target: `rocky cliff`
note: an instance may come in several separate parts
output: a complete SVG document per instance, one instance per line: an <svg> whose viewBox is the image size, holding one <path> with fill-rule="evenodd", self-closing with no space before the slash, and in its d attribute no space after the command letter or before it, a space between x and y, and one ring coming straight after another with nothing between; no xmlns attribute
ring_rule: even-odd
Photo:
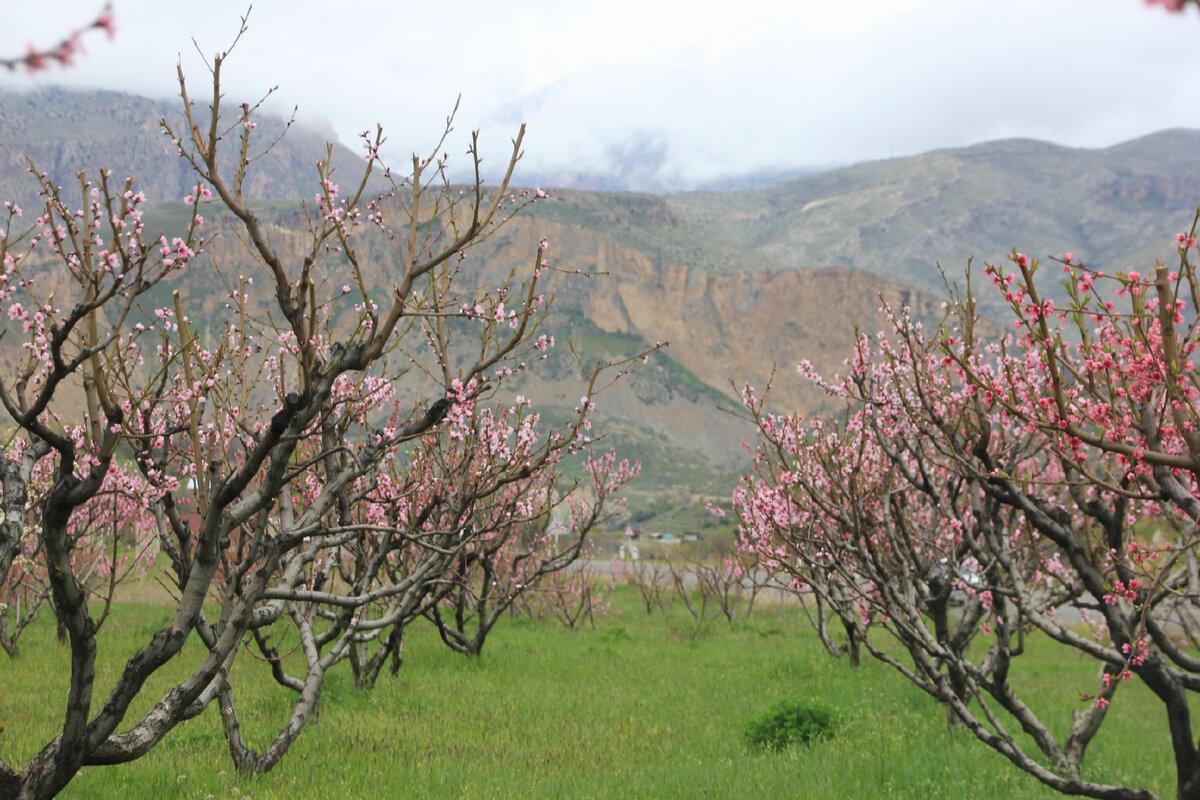
<svg viewBox="0 0 1200 800"><path fill-rule="evenodd" d="M646 472L662 486L684 489L718 485L715 475L745 462L740 443L752 434L746 423L728 412L740 383L762 386L777 367L772 403L781 410L817 411L827 400L795 375L794 364L806 358L825 374L841 370L856 328L878 329L880 295L912 305L920 314L936 318L942 282L938 261L956 276L969 256L998 261L1014 246L1040 256L1071 249L1095 267L1141 267L1173 252L1172 234L1188 225L1200 194L1200 132L1169 131L1105 150L1079 151L1038 142L1010 141L860 165L745 192L694 192L667 196L551 190L552 198L529 209L468 256L463 279L493 286L512 268L527 269L541 237L549 238L555 272L547 287L557 298L550 331L560 338L559 356L521 388L548 408L571 408L579 397L579 379L564 342L586 358L627 355L661 340L672 346L601 397L599 408L612 443L651 461ZM171 105L113 93L51 90L34 95L0 94L0 194L20 199L31 190L25 154L66 186L80 168L110 167L118 177L133 175L151 199L176 200L189 191L193 176L158 128L159 118L179 119ZM326 132L295 129L255 165L247 190L258 202L273 241L287 259L301 260L305 229L296 198L312 196ZM187 303L214 324L225 314L221 275L252 274L255 268L230 235L213 244L208 276L189 276ZM378 240L366 247L373 285L384 293L394 272L391 251ZM184 206L163 201L152 212L153 224L168 229L186 216ZM362 165L353 152L335 145L334 157L347 177ZM263 119L260 134L284 125Z"/></svg>
<svg viewBox="0 0 1200 800"><path fill-rule="evenodd" d="M196 182L190 166L177 156L178 149L161 131L160 120L165 119L180 135L186 130L178 101L157 101L118 92L51 89L26 93L0 90L0 196L30 205L37 186L27 171L29 160L65 189L77 185L76 172L86 169L94 175L101 167L111 169L115 180L133 177L151 202L182 200ZM286 145L269 149L257 160L244 189L249 198L306 197L313 194L316 183L315 162L326 155L326 145L333 135L332 131L292 126L285 139ZM263 115L257 141L264 147L285 129L285 121ZM346 147L334 146L334 161L346 174L361 169L362 160Z"/></svg>

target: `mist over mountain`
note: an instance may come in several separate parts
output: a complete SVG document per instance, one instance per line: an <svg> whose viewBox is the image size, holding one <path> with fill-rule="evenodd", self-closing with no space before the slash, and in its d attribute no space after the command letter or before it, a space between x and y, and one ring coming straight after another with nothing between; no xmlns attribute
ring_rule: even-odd
<svg viewBox="0 0 1200 800"><path fill-rule="evenodd" d="M830 167L784 167L759 169L748 172L729 172L706 177L684 175L673 169L668 158L669 144L661 132L643 131L630 136L621 142L607 147L603 159L603 169L570 166L535 169L522 167L518 173L520 180L528 185L572 190L634 192L657 194L685 191L726 191L755 189L822 171Z"/></svg>

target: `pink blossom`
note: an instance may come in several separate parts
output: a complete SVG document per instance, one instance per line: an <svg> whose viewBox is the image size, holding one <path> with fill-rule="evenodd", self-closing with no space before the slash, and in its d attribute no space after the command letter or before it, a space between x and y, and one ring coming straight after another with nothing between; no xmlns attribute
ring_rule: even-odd
<svg viewBox="0 0 1200 800"><path fill-rule="evenodd" d="M93 27L103 29L110 40L114 39L116 34L115 15L111 9L107 8L94 20Z"/></svg>

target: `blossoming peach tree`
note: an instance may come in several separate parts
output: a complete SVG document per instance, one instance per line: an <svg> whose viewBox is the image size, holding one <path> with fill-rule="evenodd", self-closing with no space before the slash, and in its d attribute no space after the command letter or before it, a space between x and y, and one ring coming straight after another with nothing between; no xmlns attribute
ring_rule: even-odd
<svg viewBox="0 0 1200 800"><path fill-rule="evenodd" d="M567 570L584 552L586 541L571 532L589 529L615 514L622 504L609 502L613 493L638 473L638 466L619 461L612 451L602 456L589 456L583 467L590 480L590 492L571 492L556 501L558 476L544 472L541 480L497 493L495 506L479 509L471 522L474 529L487 532L477 537L472 547L461 549L437 603L431 603L425 612L448 647L467 655L479 656L487 637L505 612L518 610L518 600L525 611L549 605L551 610L564 600L590 614L594 612L593 582L582 568ZM509 504L515 505L516 517L523 525L512 525Z"/></svg>
<svg viewBox="0 0 1200 800"><path fill-rule="evenodd" d="M142 575L152 548L146 546L147 534L154 529L153 518L143 502L143 484L135 466L126 463L114 465L106 489L79 508L68 522L67 533L77 580L91 593L111 599L117 583L135 574ZM6 484L7 512L15 514L11 526L6 513L4 523L10 534L4 537L4 558L9 559L7 579L0 586L0 645L10 657L20 656L20 637L48 602L52 603L52 592L44 561L40 558L42 542L36 534L37 509L41 508L44 494L53 487L54 473L52 459L38 457L29 461L31 469L27 479L19 478L19 466ZM29 440L12 439L6 447L9 469L23 460ZM83 429L74 429L75 447L83 446ZM66 628L59 626L60 639L66 637ZM18 498L26 496L23 510Z"/></svg>
<svg viewBox="0 0 1200 800"><path fill-rule="evenodd" d="M64 189L39 172L42 207L31 215L9 202L0 250L6 368L0 379L0 399L9 417L0 469L0 588L6 598L48 601L69 643L70 677L59 730L25 765L0 764L0 796L49 798L83 767L127 762L144 755L175 727L216 704L238 770L270 770L316 712L325 675L348 660L360 685L371 685L389 656L398 665L405 626L462 590L461 565L504 553L506 585L497 609L575 559L603 506L637 468L604 456L593 456L581 487L560 477L561 460L589 445L594 398L626 365L595 364L584 378L586 398L564 424L548 432L523 398L505 402L503 388L546 355L553 339L539 330L551 304L542 287L552 271L544 239L524 270L490 285L473 270L469 253L524 204L546 195L508 191L524 131L517 134L505 175L493 189L484 186L472 137L476 181L460 188L448 182L439 146L401 179L380 164L381 132L364 136L366 167L343 193L328 158L317 164L318 192L301 212L306 233L299 250L261 217L244 190L257 158L273 145L259 140L256 104L228 109L220 87L227 51L211 61L212 91L202 112L179 75L185 123L163 131L196 175L186 221L170 236L151 233L143 216L147 203L133 180L79 173L77 186ZM170 619L144 641L105 692L96 684L96 663L118 578L152 561L169 576ZM296 698L291 716L261 753L245 744L232 664L247 649ZM572 509L566 534L551 543L533 535L559 504ZM222 280L229 298L227 319L192 310ZM235 271L215 257L217 232L244 245ZM165 674L172 685L154 698L145 699L147 681ZM187 661L182 646L193 635L203 643L202 655Z"/></svg>
<svg viewBox="0 0 1200 800"><path fill-rule="evenodd" d="M1009 266L989 265L983 271L1012 311L1007 332L979 322L971 286L952 296L942 322L928 329L905 308L886 307L892 330L860 338L845 375L826 381L805 364L799 370L843 404L840 416L814 419L769 414L763 398L747 387L744 402L762 434L754 466L735 493L743 546L769 562L840 620L854 641L944 704L950 718L1039 780L1061 792L1101 798L1151 798L1146 788L1105 784L1086 777L1083 757L1127 681L1141 682L1157 700L1171 737L1179 798L1200 798L1200 758L1190 716L1192 693L1200 690L1200 559L1196 550L1200 511L1200 381L1193 358L1200 341L1200 284L1194 263L1196 223L1178 238L1178 265L1104 275L1069 254L1051 261L1064 279L1059 303L1041 292L1046 267L1016 251ZM1041 706L1020 690L1026 639L1035 635L1076 651L1096 666L1082 678L1080 705L1059 722L1054 705Z"/></svg>

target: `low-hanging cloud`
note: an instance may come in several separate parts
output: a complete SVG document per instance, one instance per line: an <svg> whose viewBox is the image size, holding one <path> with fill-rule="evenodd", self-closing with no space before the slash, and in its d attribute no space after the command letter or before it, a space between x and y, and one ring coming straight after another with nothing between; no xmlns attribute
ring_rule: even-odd
<svg viewBox="0 0 1200 800"><path fill-rule="evenodd" d="M302 119L329 121L344 142L381 121L389 131L391 160L431 147L459 94L463 100L447 150L456 168L463 169L467 129L483 128L482 149L487 165L503 164L518 122L529 123L522 172L533 176L609 176L612 188L665 189L699 185L737 174L849 163L1010 136L1036 137L1074 146L1103 146L1167 127L1200 125L1190 91L1200 73L1200 59L1189 57L1200 23L1195 13L1171 15L1133 0L1016 0L1001 4L964 3L959 0L866 0L842 10L826 2L752 2L737 12L694 5L682 16L676 4L656 0L511 4L461 3L452 19L409 3L378 5L365 17L333 12L325 3L301 0L254 8L248 33L226 68L229 95L254 99L272 85L281 86L272 107L285 114L299 104ZM117 3L118 39L91 42L81 67L32 77L7 76L5 82L34 88L52 83L99 86L162 97L177 93L173 67L179 58L198 82L205 76L190 39L208 54L231 42L243 4L219 0L199 8L142 2ZM54 39L41 10L17 6L7 12L9 33L0 46L19 53L40 34ZM85 21L96 11L97 2L63 2L56 19Z"/></svg>

